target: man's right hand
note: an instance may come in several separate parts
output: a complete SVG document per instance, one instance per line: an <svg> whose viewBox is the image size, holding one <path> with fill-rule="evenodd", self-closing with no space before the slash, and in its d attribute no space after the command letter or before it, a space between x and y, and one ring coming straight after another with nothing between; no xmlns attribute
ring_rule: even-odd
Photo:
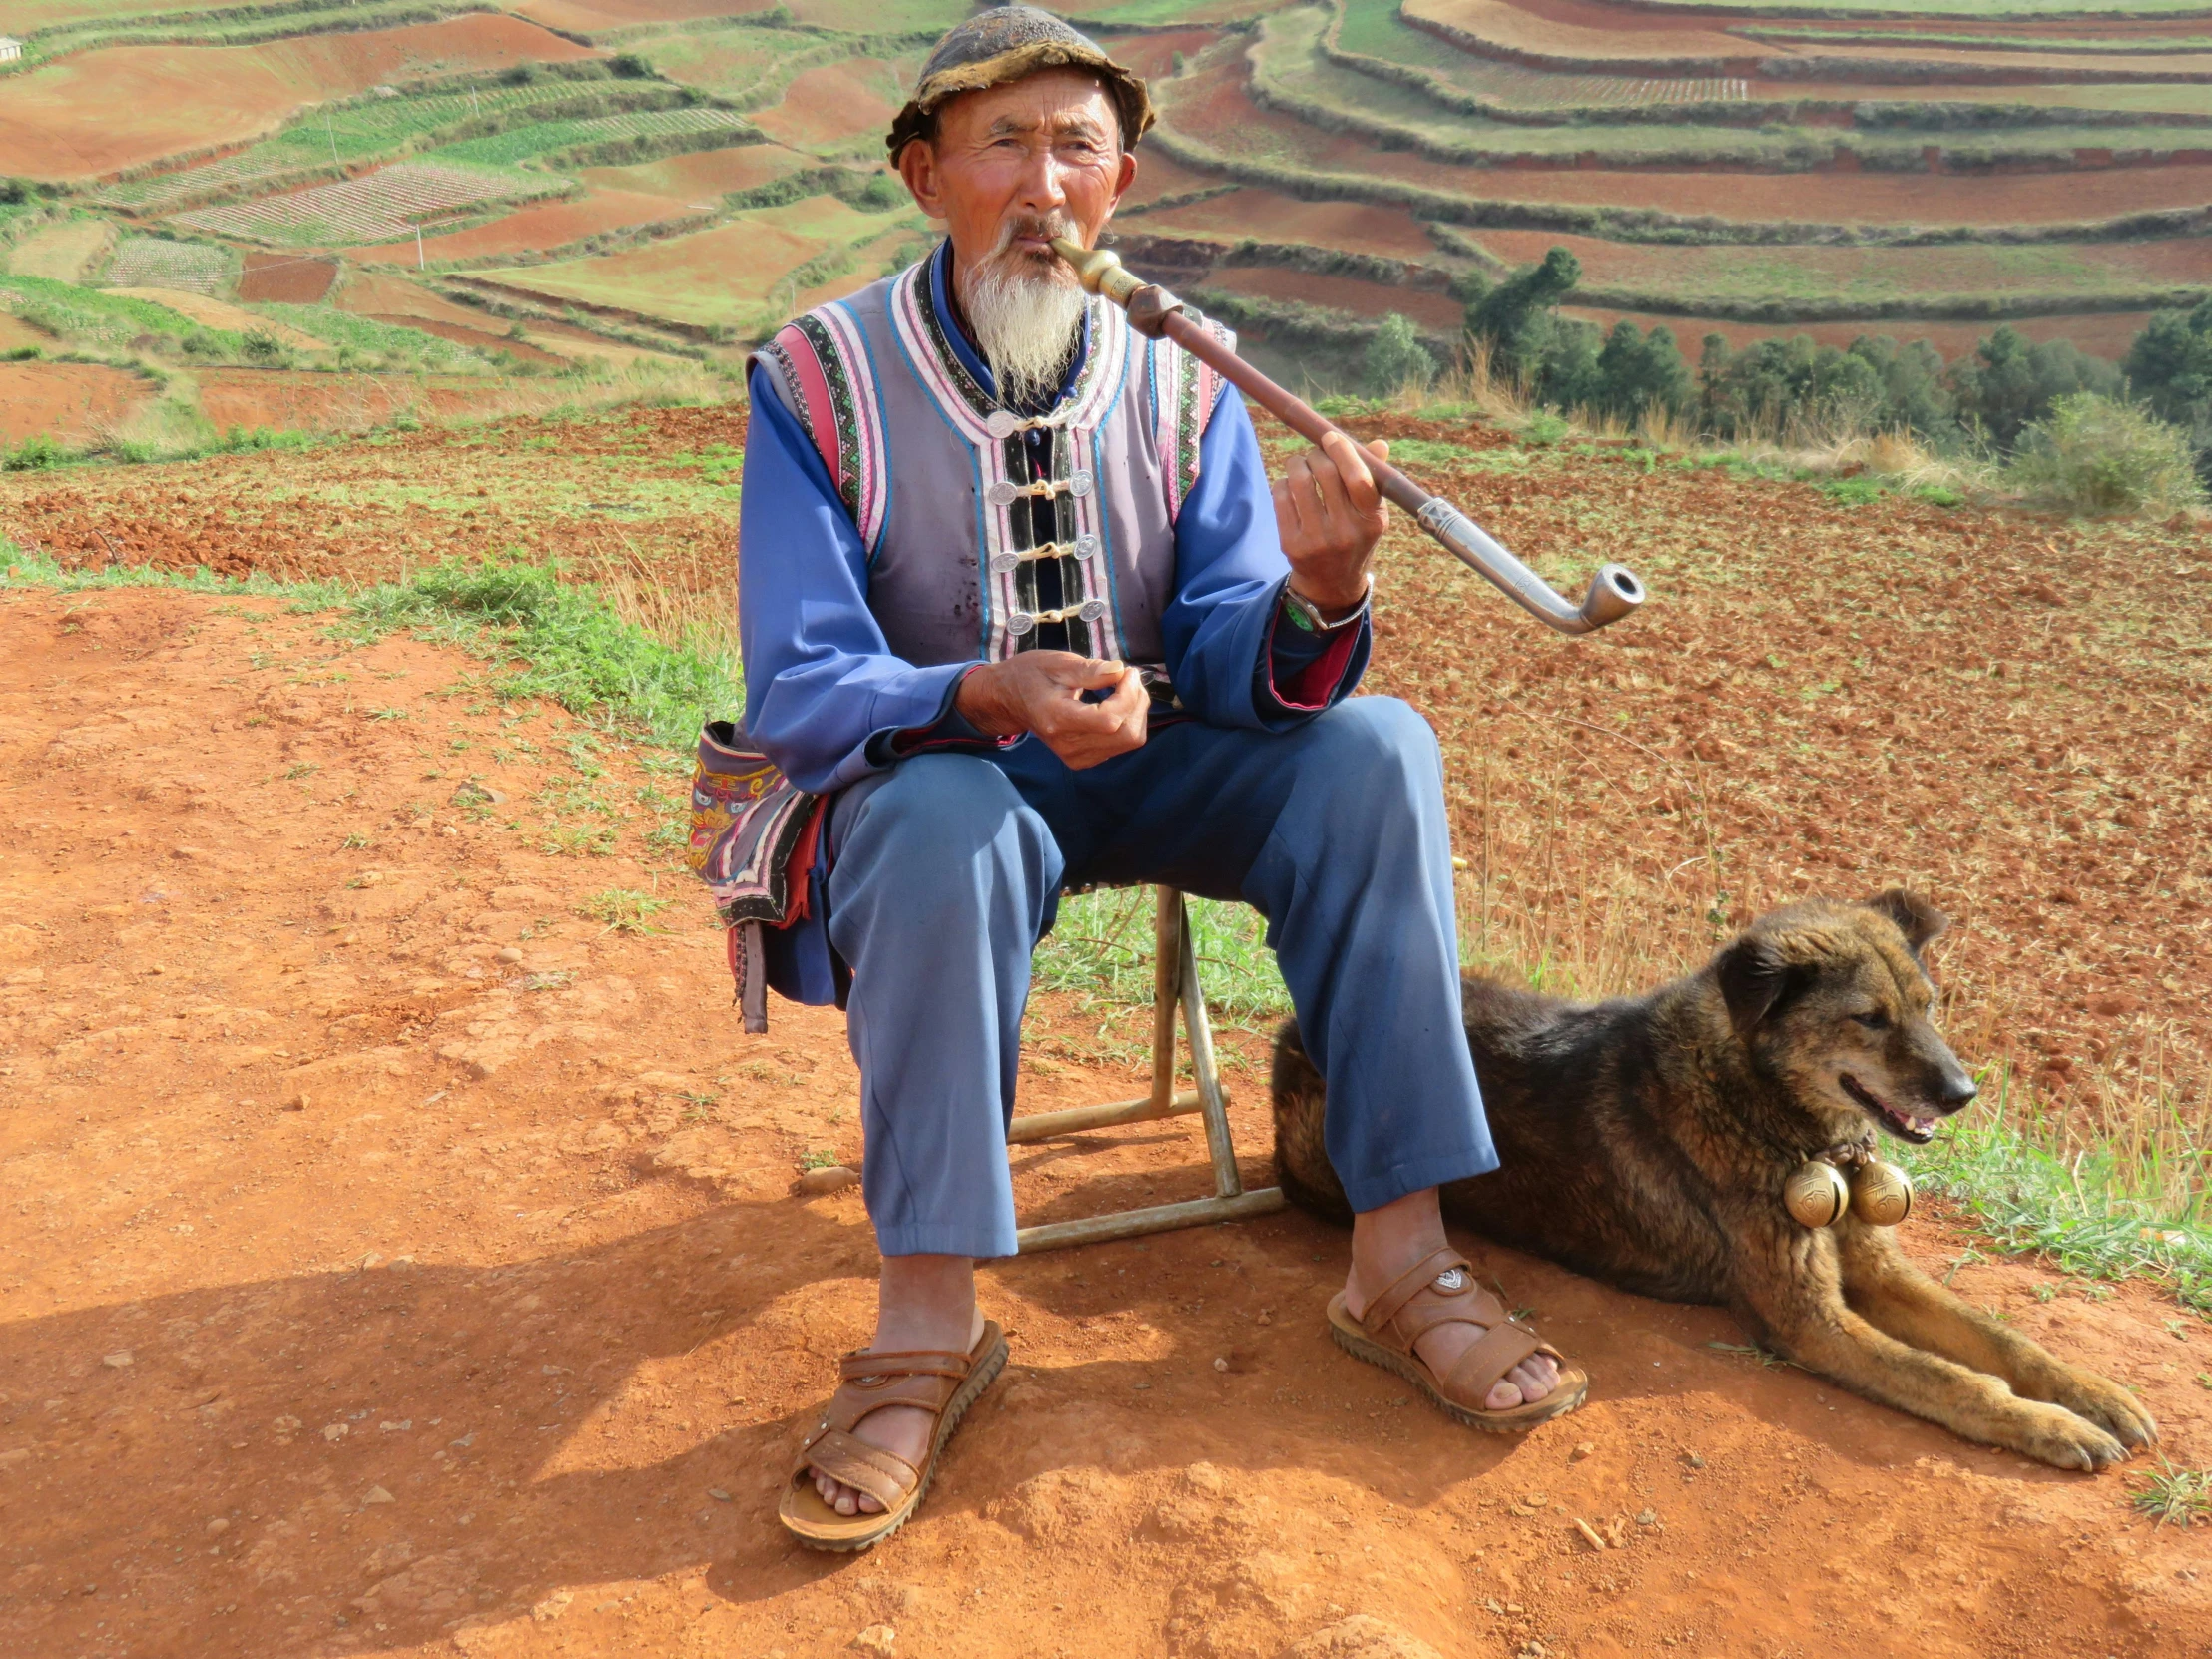
<svg viewBox="0 0 2212 1659"><path fill-rule="evenodd" d="M1033 650L973 670L962 680L954 706L977 729L993 737L1032 733L1072 769L1084 770L1145 744L1150 703L1137 671L1122 662L1091 659L1068 652ZM1111 690L1102 701L1084 702L1082 693Z"/></svg>

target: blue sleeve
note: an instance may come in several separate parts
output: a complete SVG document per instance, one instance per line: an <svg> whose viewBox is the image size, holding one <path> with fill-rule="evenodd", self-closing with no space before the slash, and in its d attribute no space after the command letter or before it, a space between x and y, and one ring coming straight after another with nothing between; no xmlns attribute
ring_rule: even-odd
<svg viewBox="0 0 2212 1659"><path fill-rule="evenodd" d="M1161 621L1169 672L1182 705L1201 720L1220 726L1287 730L1352 693L1364 672L1373 642L1367 617L1344 631L1350 648L1333 651L1277 623L1290 568L1282 547L1263 460L1248 412L1235 388L1228 388L1201 439L1199 472L1178 516L1176 532L1177 592ZM1321 698L1288 700L1273 688L1312 677L1312 669L1324 655L1334 658L1335 679Z"/></svg>
<svg viewBox="0 0 2212 1659"><path fill-rule="evenodd" d="M935 725L948 714L966 663L919 668L892 654L866 603L867 559L855 529L814 445L758 367L750 377L751 409L743 473L739 559L740 627L747 695L746 732L800 789L831 793L888 763L870 754L873 738Z"/></svg>

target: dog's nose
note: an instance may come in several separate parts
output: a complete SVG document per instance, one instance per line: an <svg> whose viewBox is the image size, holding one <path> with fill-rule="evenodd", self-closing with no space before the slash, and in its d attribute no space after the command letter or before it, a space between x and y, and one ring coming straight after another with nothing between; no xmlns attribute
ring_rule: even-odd
<svg viewBox="0 0 2212 1659"><path fill-rule="evenodd" d="M1978 1086L1962 1068L1952 1067L1946 1069L1936 1093L1937 1102L1952 1111L1963 1108L1978 1096Z"/></svg>

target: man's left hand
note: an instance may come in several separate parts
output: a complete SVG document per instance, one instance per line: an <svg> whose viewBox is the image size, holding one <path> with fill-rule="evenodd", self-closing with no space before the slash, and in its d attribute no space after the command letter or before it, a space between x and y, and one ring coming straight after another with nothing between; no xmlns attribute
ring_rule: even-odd
<svg viewBox="0 0 2212 1659"><path fill-rule="evenodd" d="M1318 449L1300 452L1272 489L1284 551L1292 566L1291 586L1333 621L1356 610L1367 594L1369 568L1375 548L1388 525L1388 508L1361 449L1342 433L1330 433ZM1367 454L1386 461L1389 445L1380 439L1366 446Z"/></svg>

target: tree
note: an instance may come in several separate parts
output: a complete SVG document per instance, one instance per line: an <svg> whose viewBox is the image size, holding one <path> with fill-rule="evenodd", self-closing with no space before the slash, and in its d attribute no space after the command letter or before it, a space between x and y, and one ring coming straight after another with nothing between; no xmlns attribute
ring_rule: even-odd
<svg viewBox="0 0 2212 1659"><path fill-rule="evenodd" d="M2120 390L2120 376L2114 366L2089 356L2069 341L2058 340L2032 345L2010 325L2001 325L1979 343L1974 354L1952 366L1950 380L1959 422L1980 431L2001 449L2010 451L2027 425L2044 417L2059 398L2087 392L2109 397Z"/></svg>
<svg viewBox="0 0 2212 1659"><path fill-rule="evenodd" d="M1365 360L1365 384L1370 397L1388 398L1407 388L1424 391L1437 372L1435 358L1419 342L1414 326L1407 317L1394 312L1386 314L1368 348Z"/></svg>
<svg viewBox="0 0 2212 1659"><path fill-rule="evenodd" d="M2122 365L2131 389L2146 399L2154 413L2190 431L2200 474L2212 481L2212 297L2187 310L2157 311L2132 343Z"/></svg>
<svg viewBox="0 0 2212 1659"><path fill-rule="evenodd" d="M1873 371L1880 386L1881 403L1876 423L1885 431L1908 430L1928 439L1939 439L1955 431L1952 400L1943 383L1944 366L1939 352L1925 339L1903 346L1889 336L1861 336L1849 347L1849 354L1865 362Z"/></svg>
<svg viewBox="0 0 2212 1659"><path fill-rule="evenodd" d="M1594 363L1597 391L1595 406L1624 421L1635 422L1649 409L1658 408L1671 415L1692 402L1692 379L1670 328L1658 324L1646 335L1624 318L1615 323Z"/></svg>
<svg viewBox="0 0 2212 1659"><path fill-rule="evenodd" d="M1465 308L1467 331L1490 342L1493 361L1511 373L1540 375L1546 348L1551 344L1556 324L1555 307L1579 281L1580 264L1570 251L1557 246L1549 251L1543 261L1480 292Z"/></svg>

